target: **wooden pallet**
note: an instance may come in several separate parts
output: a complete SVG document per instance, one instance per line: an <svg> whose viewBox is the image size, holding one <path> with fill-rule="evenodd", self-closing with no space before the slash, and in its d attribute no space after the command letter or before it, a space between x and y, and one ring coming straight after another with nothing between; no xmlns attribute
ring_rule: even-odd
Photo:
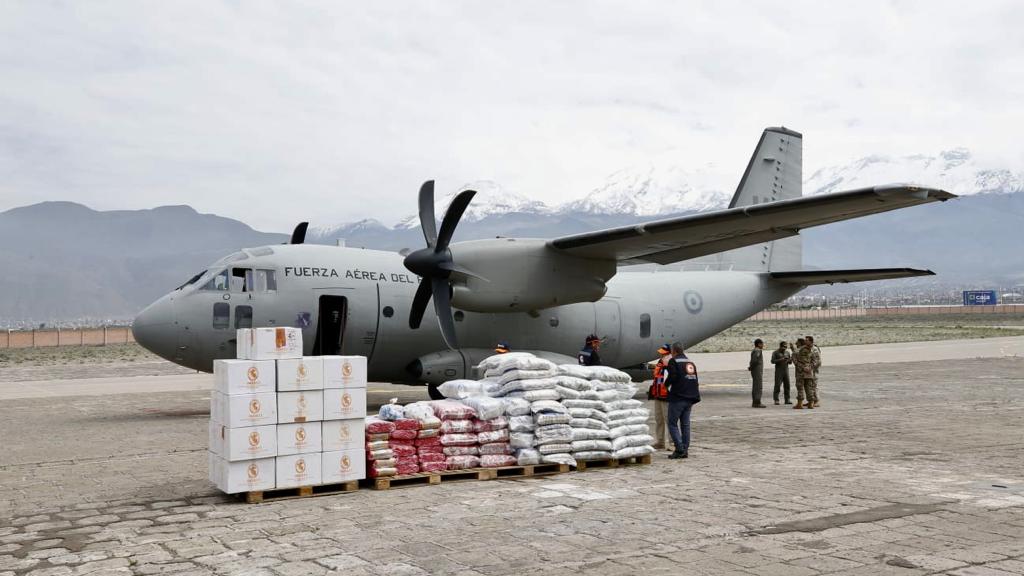
<svg viewBox="0 0 1024 576"><path fill-rule="evenodd" d="M368 479L365 483L375 490L385 490L396 488L423 485L438 485L444 481L467 480L474 480L483 481L495 478L494 468L473 468L473 469L427 472L397 476Z"/></svg>
<svg viewBox="0 0 1024 576"><path fill-rule="evenodd" d="M567 464L549 463L544 464L502 467L492 469L495 473L497 478L503 478L505 479L531 477L549 475L569 472L571 467Z"/></svg>
<svg viewBox="0 0 1024 576"><path fill-rule="evenodd" d="M353 492L359 489L359 484L357 480L342 483L288 488L263 491L252 491L243 493L246 503L255 504L270 501L293 499Z"/></svg>
<svg viewBox="0 0 1024 576"><path fill-rule="evenodd" d="M651 464L652 458L650 454L642 456L625 458L611 459L587 460L577 460L577 471L584 471L594 468L616 468L622 466Z"/></svg>

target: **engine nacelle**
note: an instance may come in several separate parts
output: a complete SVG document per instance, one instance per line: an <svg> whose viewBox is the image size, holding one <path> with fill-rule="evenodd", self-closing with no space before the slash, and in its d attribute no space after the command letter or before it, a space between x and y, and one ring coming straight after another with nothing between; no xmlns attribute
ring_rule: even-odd
<svg viewBox="0 0 1024 576"><path fill-rule="evenodd" d="M499 238L456 243L449 246L453 261L486 279L452 276L453 306L464 310L478 312L522 312L581 302L593 302L602 298L607 290L606 283L616 272L616 261L611 259L590 259L571 256L550 247L544 239Z"/></svg>

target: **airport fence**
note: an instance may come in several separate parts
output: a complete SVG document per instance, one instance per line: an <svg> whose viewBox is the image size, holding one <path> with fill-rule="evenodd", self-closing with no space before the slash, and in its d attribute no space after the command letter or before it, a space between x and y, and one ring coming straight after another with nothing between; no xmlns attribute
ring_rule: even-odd
<svg viewBox="0 0 1024 576"><path fill-rule="evenodd" d="M1018 304L1008 304L1006 305L976 306L918 306L814 309L783 309L766 310L758 313L748 319L752 321L777 320L821 320L873 316L892 316L960 314L1024 314L1024 305Z"/></svg>
<svg viewBox="0 0 1024 576"><path fill-rule="evenodd" d="M135 341L130 326L109 326L97 328L55 329L13 330L0 331L0 349L31 348L66 346L98 346L131 343Z"/></svg>

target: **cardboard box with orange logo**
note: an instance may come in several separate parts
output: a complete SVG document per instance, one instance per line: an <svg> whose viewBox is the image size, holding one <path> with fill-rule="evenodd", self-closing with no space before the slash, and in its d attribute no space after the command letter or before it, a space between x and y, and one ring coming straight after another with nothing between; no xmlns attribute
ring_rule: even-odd
<svg viewBox="0 0 1024 576"><path fill-rule="evenodd" d="M283 392L277 393L278 415L277 423L314 422L323 420L323 391L317 390L315 391Z"/></svg>
<svg viewBox="0 0 1024 576"><path fill-rule="evenodd" d="M323 356L324 388L367 388L367 359L363 356Z"/></svg>
<svg viewBox="0 0 1024 576"><path fill-rule="evenodd" d="M275 327L273 328L262 328L240 329L236 330L236 351L239 358L254 360L272 360L302 357L303 351L302 331L298 328L286 327Z"/></svg>
<svg viewBox="0 0 1024 576"><path fill-rule="evenodd" d="M214 390L227 395L253 393L276 392L276 369L274 361L238 360L215 360L213 365L214 371Z"/></svg>
<svg viewBox="0 0 1024 576"><path fill-rule="evenodd" d="M324 452L357 449L363 449L365 440L365 418L360 418L342 420L325 420L322 424L322 444Z"/></svg>
<svg viewBox="0 0 1024 576"><path fill-rule="evenodd" d="M320 422L281 424L277 425L277 456L283 456L304 453L318 453L322 451L322 434Z"/></svg>
<svg viewBox="0 0 1024 576"><path fill-rule="evenodd" d="M326 452L322 453L322 483L327 484L345 482L353 480L360 480L366 478L366 458L362 447L355 449Z"/></svg>
<svg viewBox="0 0 1024 576"><path fill-rule="evenodd" d="M276 485L276 458L267 458L234 462L229 462L214 455L210 460L210 471L211 481L222 491L229 494L252 491L261 491L274 489Z"/></svg>
<svg viewBox="0 0 1024 576"><path fill-rule="evenodd" d="M323 394L323 420L344 420L356 418L366 418L366 388L353 388L351 389L324 389Z"/></svg>
<svg viewBox="0 0 1024 576"><path fill-rule="evenodd" d="M300 454L288 456L277 456L276 461L276 488L290 488L304 486L318 485L322 483L321 476L321 453L313 453L311 454Z"/></svg>
<svg viewBox="0 0 1024 576"><path fill-rule="evenodd" d="M211 421L210 426L210 450L227 461L235 461L256 459L276 456L278 451L278 437L275 425L258 426L239 428L229 428L219 423Z"/></svg>
<svg viewBox="0 0 1024 576"><path fill-rule="evenodd" d="M274 424L278 423L277 394L273 393L240 394L228 395L213 391L211 395L211 420L229 428L239 428Z"/></svg>
<svg viewBox="0 0 1024 576"><path fill-rule="evenodd" d="M277 391L319 390L323 388L323 360L319 357L303 357L294 359L282 359L277 361Z"/></svg>

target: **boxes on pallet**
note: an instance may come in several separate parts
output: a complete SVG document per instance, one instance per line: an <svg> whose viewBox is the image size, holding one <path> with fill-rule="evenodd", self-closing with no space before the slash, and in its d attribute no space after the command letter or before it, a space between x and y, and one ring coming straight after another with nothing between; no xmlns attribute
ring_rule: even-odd
<svg viewBox="0 0 1024 576"><path fill-rule="evenodd" d="M263 328L240 329L236 330L237 352L238 358L256 360L271 360L301 357L303 352L302 332L299 328L281 327Z"/></svg>
<svg viewBox="0 0 1024 576"><path fill-rule="evenodd" d="M362 356L323 356L324 388L330 389L339 388L367 388L367 358Z"/></svg>
<svg viewBox="0 0 1024 576"><path fill-rule="evenodd" d="M242 394L229 395L214 391L211 395L211 419L229 428L239 428L274 424L278 423L277 396L274 392L266 393Z"/></svg>
<svg viewBox="0 0 1024 576"><path fill-rule="evenodd" d="M314 391L282 392L277 393L277 423L310 422L323 420L324 410L324 396L322 390Z"/></svg>
<svg viewBox="0 0 1024 576"><path fill-rule="evenodd" d="M281 424L277 426L277 455L282 456L307 453L318 453L322 451L321 422L316 422L303 423Z"/></svg>
<svg viewBox="0 0 1024 576"><path fill-rule="evenodd" d="M326 451L322 453L322 480L324 484L345 482L355 480L360 480L366 478L366 465L365 454L362 447L353 449L334 451Z"/></svg>
<svg viewBox="0 0 1024 576"><path fill-rule="evenodd" d="M274 361L268 360L214 360L214 391L229 395L252 393L276 392L276 370Z"/></svg>
<svg viewBox="0 0 1024 576"><path fill-rule="evenodd" d="M278 442L276 426L272 425L237 428L230 428L216 421L210 421L210 427L209 450L226 461L238 461L272 457L278 455Z"/></svg>
<svg viewBox="0 0 1024 576"><path fill-rule="evenodd" d="M229 494L244 492L271 490L276 487L276 458L266 458L233 462L227 461L211 453L210 462L210 480L222 491Z"/></svg>
<svg viewBox="0 0 1024 576"><path fill-rule="evenodd" d="M322 484L321 471L321 453L311 453L286 456L277 456L276 461L276 488L289 488Z"/></svg>
<svg viewBox="0 0 1024 576"><path fill-rule="evenodd" d="M291 391L318 390L323 388L323 360L319 357L303 357L299 358L277 360L277 391Z"/></svg>
<svg viewBox="0 0 1024 576"><path fill-rule="evenodd" d="M342 451L356 449L362 451L364 447L365 429L365 420L362 416L354 419L340 420L325 420L322 424L322 444L324 452Z"/></svg>
<svg viewBox="0 0 1024 576"><path fill-rule="evenodd" d="M341 420L357 418L364 418L366 414L366 388L346 388L336 389L324 389L323 394L323 420Z"/></svg>

